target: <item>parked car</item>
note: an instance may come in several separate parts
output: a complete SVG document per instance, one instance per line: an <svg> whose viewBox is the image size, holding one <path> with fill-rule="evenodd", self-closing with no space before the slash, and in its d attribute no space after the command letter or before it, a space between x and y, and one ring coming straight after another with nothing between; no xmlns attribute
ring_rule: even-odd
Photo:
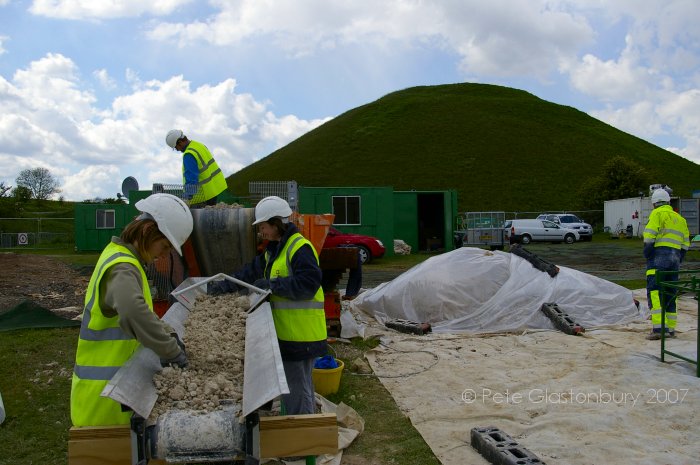
<svg viewBox="0 0 700 465"><path fill-rule="evenodd" d="M515 219L506 221L504 231L506 239L509 243L517 243L528 244L534 241L557 242L564 242L570 245L581 238L577 230L565 228L549 220L533 219Z"/></svg>
<svg viewBox="0 0 700 465"><path fill-rule="evenodd" d="M363 264L368 263L373 259L380 258L385 255L385 248L382 242L377 238L371 236L349 233L345 233L331 226L324 242L323 248L342 247L346 247L353 246L359 248L360 259Z"/></svg>
<svg viewBox="0 0 700 465"><path fill-rule="evenodd" d="M592 226L572 213L546 213L538 216L537 219L548 220L558 224L566 228L573 229L579 232L582 241L591 241L593 236Z"/></svg>

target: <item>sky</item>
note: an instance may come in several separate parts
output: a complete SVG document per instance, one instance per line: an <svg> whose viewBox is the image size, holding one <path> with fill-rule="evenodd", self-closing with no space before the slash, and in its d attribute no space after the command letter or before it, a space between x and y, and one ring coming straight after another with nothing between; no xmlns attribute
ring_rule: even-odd
<svg viewBox="0 0 700 465"><path fill-rule="evenodd" d="M82 0L0 0L0 182L12 187L21 170L46 167L61 185L60 197L73 201L116 197L126 176L135 177L140 189L150 189L153 183L181 184L181 155L164 144L169 129L182 129L189 138L206 144L227 177L342 113L393 92L415 86L461 83L486 83L522 89L550 102L571 106L617 128L700 164L700 0Z"/></svg>

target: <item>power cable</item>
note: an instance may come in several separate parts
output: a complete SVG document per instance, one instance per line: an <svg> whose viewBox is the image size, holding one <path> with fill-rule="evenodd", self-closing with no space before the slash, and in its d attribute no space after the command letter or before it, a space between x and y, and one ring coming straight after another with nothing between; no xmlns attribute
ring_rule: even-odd
<svg viewBox="0 0 700 465"><path fill-rule="evenodd" d="M402 378L422 373L427 371L436 365L439 361L439 356L433 352L425 350L417 350L403 351L389 346L384 343L380 342L379 344L387 349L403 354L420 353L426 353L431 355L434 359L432 363L428 366L419 370L399 375L383 375L375 373L359 373L349 372L349 374L356 376L365 376L381 378Z"/></svg>

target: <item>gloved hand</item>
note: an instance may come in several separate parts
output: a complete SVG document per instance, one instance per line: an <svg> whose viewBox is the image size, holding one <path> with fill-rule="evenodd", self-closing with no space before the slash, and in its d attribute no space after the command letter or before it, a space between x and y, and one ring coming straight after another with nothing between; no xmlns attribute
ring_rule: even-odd
<svg viewBox="0 0 700 465"><path fill-rule="evenodd" d="M185 352L185 345L176 332L173 332L169 334L174 337L178 345L182 351L183 352Z"/></svg>
<svg viewBox="0 0 700 465"><path fill-rule="evenodd" d="M168 366L181 368L183 369L188 366L188 361L187 356L184 350L179 353L179 355L174 358L166 360L161 358L160 362L162 367L168 367Z"/></svg>
<svg viewBox="0 0 700 465"><path fill-rule="evenodd" d="M212 281L207 283L207 295L215 296L220 295L227 293L231 293L239 291L240 287L236 284L227 280L223 280L219 281Z"/></svg>
<svg viewBox="0 0 700 465"><path fill-rule="evenodd" d="M258 288L263 290L267 290L270 289L270 280L269 280L265 278L260 278L255 281L252 285Z"/></svg>

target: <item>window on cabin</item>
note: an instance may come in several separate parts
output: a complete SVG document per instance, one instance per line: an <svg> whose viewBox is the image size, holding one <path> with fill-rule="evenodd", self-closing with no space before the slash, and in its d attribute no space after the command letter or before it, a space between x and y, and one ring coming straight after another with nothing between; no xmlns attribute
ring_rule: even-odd
<svg viewBox="0 0 700 465"><path fill-rule="evenodd" d="M98 209L96 212L96 229L115 229L115 210Z"/></svg>
<svg viewBox="0 0 700 465"><path fill-rule="evenodd" d="M333 214L335 215L334 224L337 225L360 225L361 221L360 196L332 196L332 202Z"/></svg>

